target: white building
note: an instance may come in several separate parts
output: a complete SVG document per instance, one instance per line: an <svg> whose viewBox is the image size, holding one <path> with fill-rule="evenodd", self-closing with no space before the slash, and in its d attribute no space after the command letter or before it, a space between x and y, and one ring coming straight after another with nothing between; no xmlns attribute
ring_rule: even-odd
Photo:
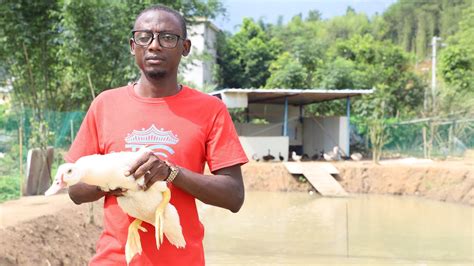
<svg viewBox="0 0 474 266"><path fill-rule="evenodd" d="M216 84L215 80L213 78L213 70L216 64L217 50L217 35L220 30L211 22L202 18L197 18L196 23L188 27L188 37L192 43L191 51L188 57L183 58L186 63L186 69L182 69L180 72L185 82L192 86L196 86L198 89L202 89L206 86L212 86Z"/></svg>

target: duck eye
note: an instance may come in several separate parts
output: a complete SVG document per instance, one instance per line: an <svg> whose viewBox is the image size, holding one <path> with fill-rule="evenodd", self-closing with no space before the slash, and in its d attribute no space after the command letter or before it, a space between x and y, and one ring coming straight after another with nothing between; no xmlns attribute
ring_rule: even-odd
<svg viewBox="0 0 474 266"><path fill-rule="evenodd" d="M71 174L72 173L72 169L68 169L67 174Z"/></svg>

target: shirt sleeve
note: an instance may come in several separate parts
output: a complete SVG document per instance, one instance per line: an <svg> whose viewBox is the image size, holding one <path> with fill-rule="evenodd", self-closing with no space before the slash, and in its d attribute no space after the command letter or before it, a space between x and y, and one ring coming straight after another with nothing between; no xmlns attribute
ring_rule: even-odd
<svg viewBox="0 0 474 266"><path fill-rule="evenodd" d="M206 142L206 159L211 172L227 167L233 166L239 164L244 164L248 162L248 160L239 140L235 127L225 105L222 104L214 119L211 129Z"/></svg>
<svg viewBox="0 0 474 266"><path fill-rule="evenodd" d="M68 152L64 158L68 162L72 163L76 161L80 158L87 155L97 154L101 153L100 151L99 138L97 124L96 114L95 107L97 103L93 102L90 107L88 111L72 144Z"/></svg>

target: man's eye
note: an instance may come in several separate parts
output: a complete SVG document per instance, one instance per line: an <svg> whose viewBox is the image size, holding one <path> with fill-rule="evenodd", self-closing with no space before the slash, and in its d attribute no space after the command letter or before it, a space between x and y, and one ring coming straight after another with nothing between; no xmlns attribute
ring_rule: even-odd
<svg viewBox="0 0 474 266"><path fill-rule="evenodd" d="M151 38L149 36L140 36L136 39L143 42L149 41L148 40Z"/></svg>
<svg viewBox="0 0 474 266"><path fill-rule="evenodd" d="M169 34L164 34L162 37L163 40L168 41L172 41L176 39L176 36Z"/></svg>

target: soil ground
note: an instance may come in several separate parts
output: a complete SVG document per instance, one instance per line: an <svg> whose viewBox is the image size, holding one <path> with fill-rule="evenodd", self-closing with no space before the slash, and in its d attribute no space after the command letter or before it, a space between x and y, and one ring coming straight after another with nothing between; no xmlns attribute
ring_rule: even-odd
<svg viewBox="0 0 474 266"><path fill-rule="evenodd" d="M7 202L0 204L0 265L85 265L95 251L95 243L100 233L102 224L102 202L97 202L93 204L74 205L69 199L66 193L50 197L35 196ZM336 177L344 188L351 193L370 193L404 195L412 195L444 201L454 202L474 206L474 160L468 160L431 162L422 160L408 160L386 161L379 166L367 161L355 162L338 162L334 163L340 174ZM244 180L247 191L255 190L264 191L306 191L315 190L308 182L304 182L304 178L289 174L283 164L279 162L262 163L258 162L251 162L243 167Z"/></svg>

